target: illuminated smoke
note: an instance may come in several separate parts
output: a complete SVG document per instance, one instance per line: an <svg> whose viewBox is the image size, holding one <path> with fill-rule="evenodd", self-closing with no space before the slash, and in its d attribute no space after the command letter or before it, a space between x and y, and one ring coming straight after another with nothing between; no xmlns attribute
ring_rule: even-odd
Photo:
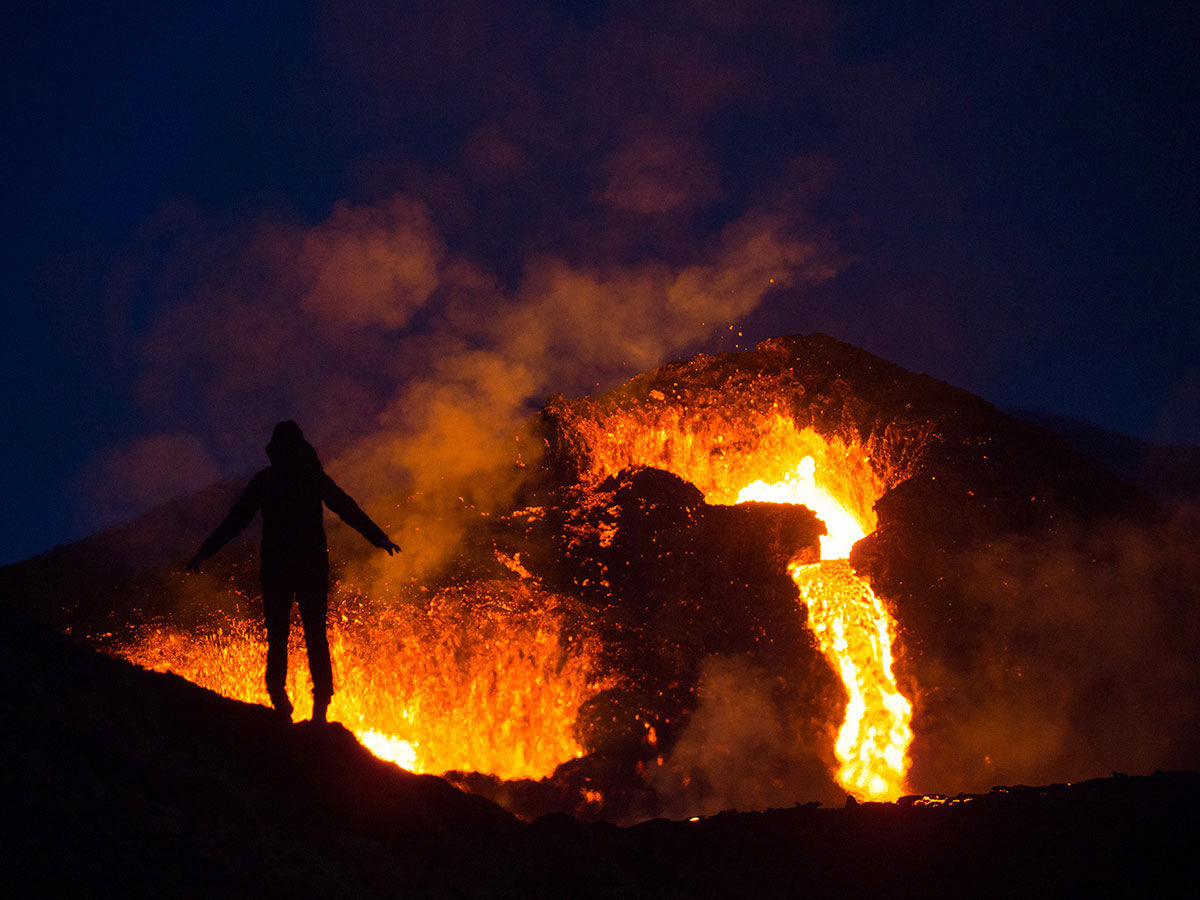
<svg viewBox="0 0 1200 900"><path fill-rule="evenodd" d="M822 765L813 751L821 751L833 741L831 733L814 738L807 723L794 721L773 693L776 679L759 667L741 658L710 657L703 662L697 695L699 701L687 727L669 754L648 767L647 776L664 805L663 815L674 817L714 814L726 809L760 809L789 805L801 797L832 804L844 798L832 785L828 770L836 767L831 758Z"/></svg>
<svg viewBox="0 0 1200 900"><path fill-rule="evenodd" d="M299 263L308 280L308 289L301 300L301 308L314 319L335 327L376 326L391 330L403 328L439 286L438 266L443 254L439 236L423 204L398 195L384 207L356 207L340 202L326 221L304 234Z"/></svg>
<svg viewBox="0 0 1200 900"><path fill-rule="evenodd" d="M308 229L265 221L214 271L155 319L144 341L145 370L139 386L147 408L169 418L188 410L191 429L174 429L174 444L189 450L180 460L208 453L227 476L260 464L259 449L272 422L288 417L299 419L323 453L332 473L367 504L412 488L425 496L427 518L444 518L467 491L485 508L505 501L513 482L496 476L521 453L531 463L536 449L514 445L514 435L550 392L595 390L697 346L756 307L770 290L829 279L835 271L827 241L800 231L780 213L752 210L730 223L683 267L652 259L623 265L574 262L548 254L531 257L515 287L507 288L481 265L447 251L422 202L398 195L380 207L338 205L326 220ZM401 528L415 553L397 564L407 572L430 543L430 565L453 550L454 525L420 535L394 515L387 525ZM138 457L148 443L110 450L105 469L139 477ZM180 466L176 489L197 488L212 480L215 470ZM166 445L161 435L148 445Z"/></svg>
<svg viewBox="0 0 1200 900"><path fill-rule="evenodd" d="M227 478L261 465L265 434L278 419L299 420L350 492L371 499L394 493L398 484L460 496L463 483L513 457L512 434L549 393L585 394L700 348L782 290L792 304L844 264L814 212L828 170L798 160L799 144L732 178L722 167L723 153L755 136L730 127L729 116L753 109L755 117L809 83L831 27L820 4L755 4L736 11L706 4L615 8L589 21L536 6L478 2L460 6L451 22L437 5L327 4L315 13L315 48L340 89L305 97L313 128L339 135L347 151L336 192L307 205L308 216L267 206L218 217L179 200L166 204L134 238L110 281L112 315L136 357L143 435L187 435ZM109 449L107 469L132 469L141 438ZM788 40L789 53L767 65L755 43L764 34ZM209 475L181 470L179 489L201 488ZM113 491L138 496L133 485Z"/></svg>

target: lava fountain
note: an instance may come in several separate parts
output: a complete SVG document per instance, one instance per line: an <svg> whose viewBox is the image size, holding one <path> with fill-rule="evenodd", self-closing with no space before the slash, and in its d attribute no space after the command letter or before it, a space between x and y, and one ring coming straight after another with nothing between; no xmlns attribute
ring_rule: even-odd
<svg viewBox="0 0 1200 900"><path fill-rule="evenodd" d="M374 603L361 594L341 595L333 606L328 634L337 688L328 714L349 728L371 752L413 771L440 774L454 770L487 773L505 779L545 777L564 761L584 755L573 730L578 707L606 685L593 674L598 645L577 602L521 584L483 582L393 604ZM148 669L171 672L232 699L269 705L264 683L266 639L257 618L222 618L210 625L184 629L164 624L143 626L133 638L112 649ZM288 687L299 718L307 717L311 708L306 661L297 620L290 635Z"/></svg>

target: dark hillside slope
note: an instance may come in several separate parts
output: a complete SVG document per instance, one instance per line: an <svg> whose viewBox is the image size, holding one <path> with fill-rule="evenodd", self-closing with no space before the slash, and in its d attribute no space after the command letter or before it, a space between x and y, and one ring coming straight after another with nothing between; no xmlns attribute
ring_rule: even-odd
<svg viewBox="0 0 1200 900"><path fill-rule="evenodd" d="M1129 483L1136 486L1164 502L1200 501L1200 446L1156 444L1066 417L1038 411L1018 411L1017 415L1063 436L1075 449L1112 470Z"/></svg>
<svg viewBox="0 0 1200 900"><path fill-rule="evenodd" d="M167 897L755 898L838 896L1187 896L1200 871L1197 855L1200 774L1159 772L1147 777L1115 776L1070 786L1002 789L935 805L906 801L823 810L813 805L755 813L726 813L693 822L652 821L630 828L583 824L557 814L525 826L498 808L432 777L412 775L370 757L341 726L281 725L268 710L223 699L170 675L153 674L95 652L9 612L0 613L0 674L6 685L3 797L4 896Z"/></svg>
<svg viewBox="0 0 1200 900"><path fill-rule="evenodd" d="M46 895L113 896L373 896L383 889L418 888L430 878L449 885L460 879L453 861L502 844L519 826L509 814L436 778L409 774L372 757L340 726L283 725L267 709L227 700L171 675L148 672L87 649L18 616L5 613L0 631L0 669L7 696L4 784L5 845L17 862L2 871L17 884L40 886Z"/></svg>

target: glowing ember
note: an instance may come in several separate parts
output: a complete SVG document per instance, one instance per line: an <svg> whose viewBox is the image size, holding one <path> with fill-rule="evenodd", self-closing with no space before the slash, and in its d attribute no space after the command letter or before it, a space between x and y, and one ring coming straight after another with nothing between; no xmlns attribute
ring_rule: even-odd
<svg viewBox="0 0 1200 900"><path fill-rule="evenodd" d="M590 680L598 646L582 627L579 611L565 598L516 585L487 583L441 593L423 603L376 609L365 603L346 603L330 623L329 636L337 689L328 714L346 726L375 754L416 772L479 771L508 779L546 777L560 764L584 753L573 733L578 707L606 686ZM158 627L118 651L135 663L160 671L170 671L233 699L269 705L264 685L265 639L259 623L233 620L211 631ZM300 720L312 714L306 662L296 620L289 655L288 688Z"/></svg>

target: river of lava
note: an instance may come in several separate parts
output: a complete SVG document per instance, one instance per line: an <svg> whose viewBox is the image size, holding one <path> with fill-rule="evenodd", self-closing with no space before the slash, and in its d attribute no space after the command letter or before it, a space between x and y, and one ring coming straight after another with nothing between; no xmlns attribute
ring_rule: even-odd
<svg viewBox="0 0 1200 900"><path fill-rule="evenodd" d="M737 502L756 501L799 503L811 508L825 524L829 533L821 538L821 562L793 565L788 569L809 612L809 626L817 637L818 645L840 677L848 695L846 713L834 748L840 764L837 781L853 795L870 800L895 800L903 793L908 749L912 739L910 702L900 693L894 677L891 644L894 621L867 581L855 574L846 557L854 543L865 535L865 528L837 499L816 481L813 457L805 457L793 473L776 483L754 482L738 493Z"/></svg>
<svg viewBox="0 0 1200 900"><path fill-rule="evenodd" d="M591 676L598 647L573 600L518 584L486 582L392 605L373 603L359 595L336 591L328 631L336 690L328 715L351 730L371 752L413 771L439 774L455 770L491 774L505 779L546 777L561 763L584 754L573 732L578 708L605 686ZM266 647L262 624L251 615L184 628L164 623L144 627L135 638L111 650L146 668L172 672L234 700L269 705L264 683ZM311 715L310 679L296 614L289 649L288 688L298 721Z"/></svg>
<svg viewBox="0 0 1200 900"><path fill-rule="evenodd" d="M763 415L733 401L689 412L652 396L653 404L571 419L570 426L589 448L592 477L601 478L633 466L651 466L669 471L697 486L710 504L756 501L804 504L824 522L829 533L821 539L821 563L790 567L820 649L844 684L848 696L846 714L834 746L839 765L836 780L848 792L864 800L896 800L905 792L912 705L899 691L893 673L892 640L896 624L867 581L855 575L847 560L852 545L874 528L874 503L884 491L884 483L861 446L802 427L781 411Z"/></svg>

